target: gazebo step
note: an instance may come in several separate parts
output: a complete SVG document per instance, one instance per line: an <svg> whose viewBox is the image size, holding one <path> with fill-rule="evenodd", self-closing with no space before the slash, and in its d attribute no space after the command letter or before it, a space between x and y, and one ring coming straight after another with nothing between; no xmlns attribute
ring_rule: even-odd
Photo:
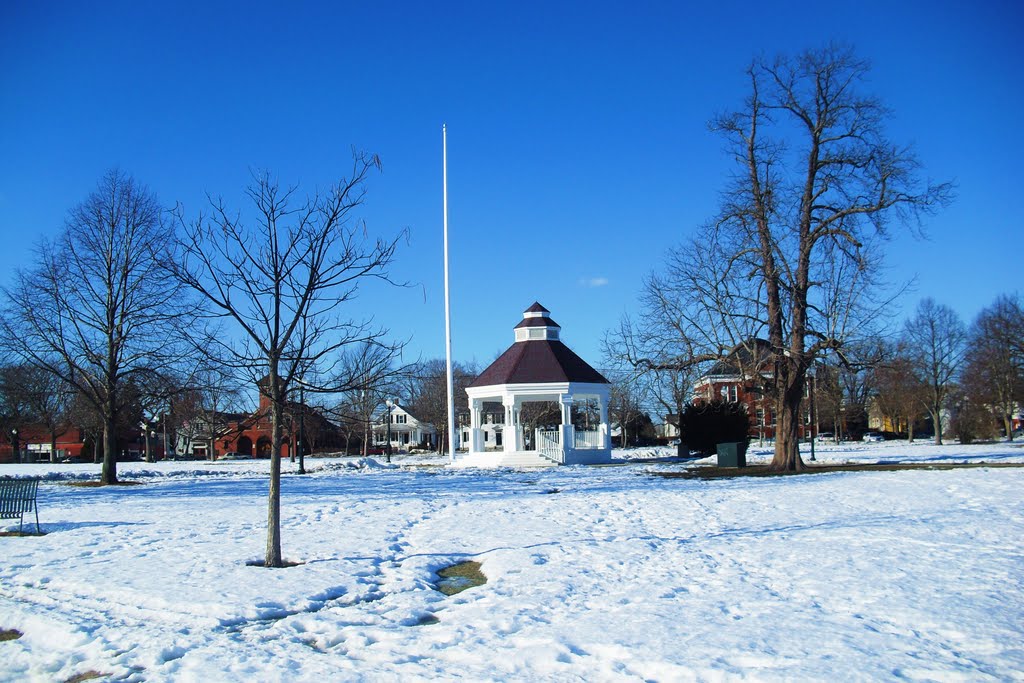
<svg viewBox="0 0 1024 683"><path fill-rule="evenodd" d="M457 456L453 465L457 467L554 467L558 464L534 451L525 451L510 453L498 451L483 453L474 453Z"/></svg>

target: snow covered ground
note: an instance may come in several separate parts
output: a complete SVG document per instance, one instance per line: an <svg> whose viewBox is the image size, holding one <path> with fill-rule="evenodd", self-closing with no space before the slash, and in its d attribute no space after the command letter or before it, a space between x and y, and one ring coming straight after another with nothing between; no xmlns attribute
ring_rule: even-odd
<svg viewBox="0 0 1024 683"><path fill-rule="evenodd" d="M130 681L656 680L1021 680L1024 675L1024 468L837 473L798 477L715 480L665 479L652 473L682 468L681 464L636 461L668 455L667 448L614 453L625 466L521 471L452 470L430 457L398 458L393 468L365 459L307 460L308 476L284 475L282 512L284 555L303 564L275 571L245 564L263 555L267 462L122 464L119 472L142 486L85 488L64 485L67 479L98 476L95 465L0 465L0 476L43 475L39 496L44 537L0 537L0 629L18 629L24 637L0 643L0 680L61 681L91 671ZM818 446L816 459L828 462L1024 462L1022 445L943 446L893 443ZM450 598L434 590L435 570L465 559L480 561L489 583ZM749 460L770 457L754 444Z"/></svg>

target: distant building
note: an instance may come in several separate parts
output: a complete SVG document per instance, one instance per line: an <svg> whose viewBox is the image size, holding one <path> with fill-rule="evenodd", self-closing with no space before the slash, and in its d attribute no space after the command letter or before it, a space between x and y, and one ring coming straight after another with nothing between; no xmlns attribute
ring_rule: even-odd
<svg viewBox="0 0 1024 683"><path fill-rule="evenodd" d="M199 458L215 458L231 451L257 458L269 458L273 447L272 435L271 400L262 387L267 381L265 377L259 384L259 407L252 413L209 412L192 420L178 429L177 453ZM303 430L301 441L306 454L316 451L332 451L344 447L337 426L315 409L296 401L287 401L284 410L282 457L297 453L300 425Z"/></svg>
<svg viewBox="0 0 1024 683"><path fill-rule="evenodd" d="M396 403L388 410L382 414L372 427L373 439L374 446L378 448L386 447L388 443L388 419L391 423L390 434L392 452L406 451L414 447L432 448L436 443L436 429L432 424L421 421L406 409Z"/></svg>
<svg viewBox="0 0 1024 683"><path fill-rule="evenodd" d="M740 403L746 407L750 420L749 436L753 438L774 439L777 424L774 406L774 397L768 390L774 375L769 341L755 338L735 346L722 361L715 363L710 370L696 381L694 388L694 402L718 400ZM805 384L801 423L799 429L799 438L809 438L816 432L813 424L811 400L813 393L814 377L809 375Z"/></svg>

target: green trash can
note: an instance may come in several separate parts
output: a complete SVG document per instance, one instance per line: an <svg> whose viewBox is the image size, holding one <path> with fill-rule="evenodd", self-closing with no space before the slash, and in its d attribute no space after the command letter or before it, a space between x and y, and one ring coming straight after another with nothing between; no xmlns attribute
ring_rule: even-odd
<svg viewBox="0 0 1024 683"><path fill-rule="evenodd" d="M747 442L726 442L717 444L717 450L718 466L723 467L733 467L740 468L746 466L745 456L748 444Z"/></svg>

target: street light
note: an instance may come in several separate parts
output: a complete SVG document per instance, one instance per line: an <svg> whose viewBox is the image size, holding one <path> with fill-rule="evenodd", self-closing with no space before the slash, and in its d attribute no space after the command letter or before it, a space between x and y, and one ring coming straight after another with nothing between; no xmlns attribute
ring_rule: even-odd
<svg viewBox="0 0 1024 683"><path fill-rule="evenodd" d="M305 404L304 401L304 385L300 380L299 384L300 392L300 409L299 432L297 440L299 460L298 474L305 474L304 463L304 449L303 445Z"/></svg>
<svg viewBox="0 0 1024 683"><path fill-rule="evenodd" d="M147 463L152 462L150 449L149 432L148 426L145 422L141 422L140 427L143 433L145 453L145 460Z"/></svg>
<svg viewBox="0 0 1024 683"><path fill-rule="evenodd" d="M386 456L386 460L389 464L391 461L391 433L392 411L394 403L391 399L386 399L387 411L387 422L386 426L387 442L385 449Z"/></svg>
<svg viewBox="0 0 1024 683"><path fill-rule="evenodd" d="M21 460L19 448L19 442L17 429L13 428L11 429L13 453L17 463L18 462L20 465Z"/></svg>

